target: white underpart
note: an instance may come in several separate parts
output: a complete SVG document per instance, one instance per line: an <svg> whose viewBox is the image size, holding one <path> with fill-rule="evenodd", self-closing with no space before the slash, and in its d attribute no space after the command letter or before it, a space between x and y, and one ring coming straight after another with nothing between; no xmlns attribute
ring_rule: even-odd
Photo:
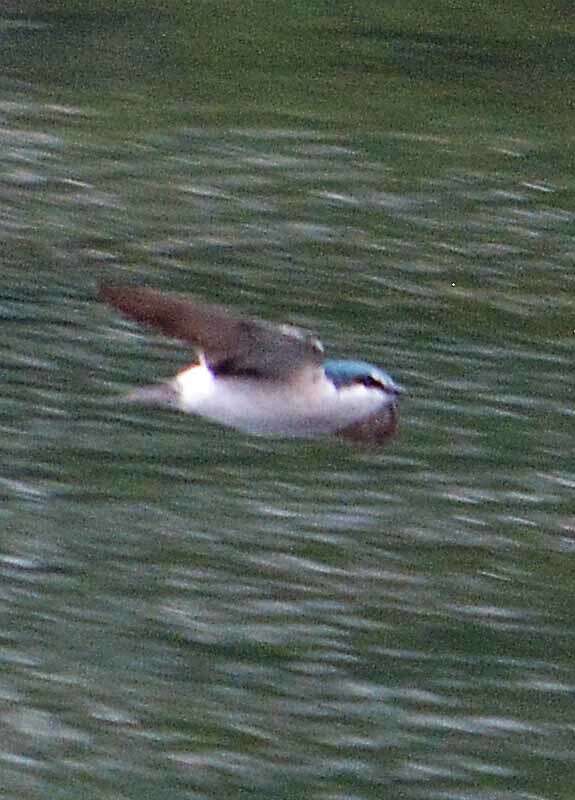
<svg viewBox="0 0 575 800"><path fill-rule="evenodd" d="M306 437L332 433L352 424L366 419L384 408L392 401L380 390L358 384L338 390L323 374L321 370L314 370L295 383L287 384L258 379L231 377L216 377L203 363L189 368L178 374L173 383L179 394L179 407L184 412L193 413L252 434Z"/></svg>

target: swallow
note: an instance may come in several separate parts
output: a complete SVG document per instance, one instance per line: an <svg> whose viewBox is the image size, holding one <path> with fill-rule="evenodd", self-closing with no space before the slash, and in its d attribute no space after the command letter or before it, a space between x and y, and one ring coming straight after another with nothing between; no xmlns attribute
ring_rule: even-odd
<svg viewBox="0 0 575 800"><path fill-rule="evenodd" d="M135 389L125 399L129 402L172 409L199 416L253 435L305 438L336 436L358 443L381 445L394 435L398 426L400 386L383 369L361 360L325 360L322 343L315 337L296 327L245 318L223 307L151 288L125 285L101 285L100 298L126 317L192 346L196 354L196 360L168 381Z"/></svg>

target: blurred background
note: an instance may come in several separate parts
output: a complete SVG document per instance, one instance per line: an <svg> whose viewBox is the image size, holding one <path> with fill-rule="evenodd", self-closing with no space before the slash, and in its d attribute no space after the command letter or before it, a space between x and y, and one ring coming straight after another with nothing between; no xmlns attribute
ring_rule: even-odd
<svg viewBox="0 0 575 800"><path fill-rule="evenodd" d="M205 0L153 3L143 0L24 0L3 3L0 13L0 427L0 797L18 800L209 800L238 797L256 800L572 800L574 767L575 541L573 380L575 285L573 109L575 60L573 8L561 0L342 2ZM138 282L201 296L271 320L298 323L320 334L331 356L359 356L385 367L404 387L401 435L382 452L364 451L336 443L255 439L184 415L121 407L112 401L129 387L169 377L191 358L184 348L125 322L95 299L99 279Z"/></svg>

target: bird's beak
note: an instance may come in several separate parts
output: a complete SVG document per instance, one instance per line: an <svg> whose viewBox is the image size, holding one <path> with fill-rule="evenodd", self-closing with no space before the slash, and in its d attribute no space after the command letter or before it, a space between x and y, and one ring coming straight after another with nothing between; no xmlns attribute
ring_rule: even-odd
<svg viewBox="0 0 575 800"><path fill-rule="evenodd" d="M390 384L392 385L387 385L386 389L388 393L397 397L404 394L405 390L403 386L396 383Z"/></svg>

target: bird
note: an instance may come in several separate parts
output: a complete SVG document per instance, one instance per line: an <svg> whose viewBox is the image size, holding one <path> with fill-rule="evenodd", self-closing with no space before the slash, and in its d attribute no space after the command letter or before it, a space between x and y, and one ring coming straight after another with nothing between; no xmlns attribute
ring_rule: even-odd
<svg viewBox="0 0 575 800"><path fill-rule="evenodd" d="M124 398L127 402L172 409L199 416L252 435L298 438L338 437L353 443L380 446L395 434L398 427L400 387L386 371L364 361L324 359L324 347L316 337L297 327L247 318L222 306L144 286L102 283L98 297L125 317L192 346L197 354L195 360L169 380L135 389Z"/></svg>

